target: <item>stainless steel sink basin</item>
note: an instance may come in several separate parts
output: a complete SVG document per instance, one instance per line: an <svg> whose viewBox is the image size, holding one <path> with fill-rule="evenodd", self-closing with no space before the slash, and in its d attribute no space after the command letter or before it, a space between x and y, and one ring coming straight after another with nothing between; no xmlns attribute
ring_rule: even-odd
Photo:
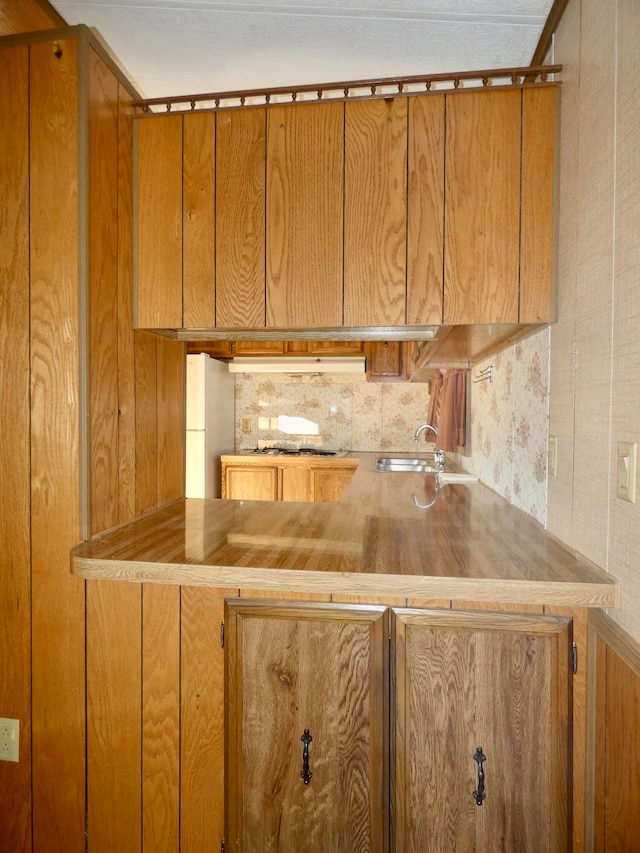
<svg viewBox="0 0 640 853"><path fill-rule="evenodd" d="M387 472L435 473L439 472L443 469L435 463L425 459L413 458L398 458L382 457L377 460L376 467L376 471Z"/></svg>

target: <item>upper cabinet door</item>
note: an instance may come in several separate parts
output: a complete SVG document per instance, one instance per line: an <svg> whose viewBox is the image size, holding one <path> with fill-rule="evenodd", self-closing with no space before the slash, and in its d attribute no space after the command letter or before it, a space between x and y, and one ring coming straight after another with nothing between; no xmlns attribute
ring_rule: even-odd
<svg viewBox="0 0 640 853"><path fill-rule="evenodd" d="M216 117L214 113L188 113L184 115L183 138L183 325L187 328L208 328L215 326L215 271L214 267L215 197L215 129Z"/></svg>
<svg viewBox="0 0 640 853"><path fill-rule="evenodd" d="M182 328L182 115L174 114L137 120L137 194L138 198L137 221L137 292L135 324L137 328Z"/></svg>
<svg viewBox="0 0 640 853"><path fill-rule="evenodd" d="M444 237L445 123L445 95L422 95L409 98L409 156L407 234L407 324L412 325L441 324L443 315Z"/></svg>
<svg viewBox="0 0 640 853"><path fill-rule="evenodd" d="M446 95L446 139L444 324L499 323L519 322L520 163L521 159L521 90L490 91Z"/></svg>
<svg viewBox="0 0 640 853"><path fill-rule="evenodd" d="M526 853L557 853L570 849L570 738L571 676L569 668L570 624L569 618L496 613L396 610L393 622L394 672L396 677L394 751L394 850L433 853L454 849L482 853L504 850Z"/></svg>
<svg viewBox="0 0 640 853"><path fill-rule="evenodd" d="M340 102L273 106L268 110L267 181L267 263L266 268L267 326L273 328L340 326L342 322L343 231L344 107Z"/></svg>
<svg viewBox="0 0 640 853"><path fill-rule="evenodd" d="M407 97L390 98L346 103L345 172L345 231L344 326L404 325L406 321L406 234L407 212Z"/></svg>
<svg viewBox="0 0 640 853"><path fill-rule="evenodd" d="M235 328L263 328L265 324L265 111L261 108L222 110L217 113L216 140L216 326Z"/></svg>
<svg viewBox="0 0 640 853"><path fill-rule="evenodd" d="M244 853L342 851L353 853L381 853L388 850L388 769L387 752L388 612L384 607L311 603L283 603L237 599L225 604L226 695L225 742L226 839L230 848Z"/></svg>

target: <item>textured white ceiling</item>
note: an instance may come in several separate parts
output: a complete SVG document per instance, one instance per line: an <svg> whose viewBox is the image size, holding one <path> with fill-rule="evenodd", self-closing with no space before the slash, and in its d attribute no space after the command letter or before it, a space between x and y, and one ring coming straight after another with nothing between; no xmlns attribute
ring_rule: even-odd
<svg viewBox="0 0 640 853"><path fill-rule="evenodd" d="M259 0L53 0L52 4L69 24L84 23L98 30L118 58L134 84L146 98L363 79L529 65L553 0L345 0L281 0L273 3Z"/></svg>

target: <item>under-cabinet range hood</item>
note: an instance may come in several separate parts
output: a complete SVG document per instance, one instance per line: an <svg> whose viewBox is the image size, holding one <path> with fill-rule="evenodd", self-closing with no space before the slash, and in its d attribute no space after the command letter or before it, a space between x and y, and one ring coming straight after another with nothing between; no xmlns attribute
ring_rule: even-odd
<svg viewBox="0 0 640 853"><path fill-rule="evenodd" d="M245 357L232 359L228 365L230 373L275 373L298 374L353 373L363 374L365 370L365 357L345 357L327 356L297 357L291 358L285 356L281 357L271 358L260 357L254 358Z"/></svg>

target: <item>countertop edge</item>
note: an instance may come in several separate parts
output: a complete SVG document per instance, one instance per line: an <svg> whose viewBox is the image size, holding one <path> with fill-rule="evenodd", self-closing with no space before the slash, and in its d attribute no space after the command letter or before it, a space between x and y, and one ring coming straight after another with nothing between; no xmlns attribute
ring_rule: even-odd
<svg viewBox="0 0 640 853"><path fill-rule="evenodd" d="M616 583L605 584L551 581L534 581L488 578L453 578L430 576L381 575L334 572L300 571L292 569L256 568L160 562L129 561L81 557L71 553L71 575L88 580L107 580L140 583L154 583L229 589L258 589L287 593L318 593L379 598L395 596L519 604L547 604L593 608L615 608L620 606L620 589Z"/></svg>

